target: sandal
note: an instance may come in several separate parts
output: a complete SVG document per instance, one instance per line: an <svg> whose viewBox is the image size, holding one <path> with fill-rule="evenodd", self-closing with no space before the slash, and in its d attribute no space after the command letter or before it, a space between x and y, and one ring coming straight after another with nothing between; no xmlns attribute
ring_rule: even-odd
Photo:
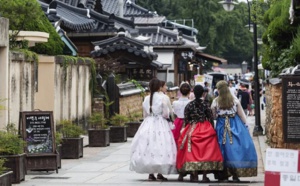
<svg viewBox="0 0 300 186"><path fill-rule="evenodd" d="M155 174L149 174L148 180L151 181L156 181L156 179L154 175Z"/></svg>
<svg viewBox="0 0 300 186"><path fill-rule="evenodd" d="M157 180L167 181L169 179L165 178L162 174L157 174Z"/></svg>

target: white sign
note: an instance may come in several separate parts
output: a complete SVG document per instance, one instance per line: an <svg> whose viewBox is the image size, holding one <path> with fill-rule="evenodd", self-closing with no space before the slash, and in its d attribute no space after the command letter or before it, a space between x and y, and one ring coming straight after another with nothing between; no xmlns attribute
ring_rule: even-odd
<svg viewBox="0 0 300 186"><path fill-rule="evenodd" d="M298 150L284 149L268 148L266 152L266 157L265 170L268 171L282 172L297 173L298 167Z"/></svg>
<svg viewBox="0 0 300 186"><path fill-rule="evenodd" d="M300 174L298 173L280 173L280 186L299 186L300 184Z"/></svg>

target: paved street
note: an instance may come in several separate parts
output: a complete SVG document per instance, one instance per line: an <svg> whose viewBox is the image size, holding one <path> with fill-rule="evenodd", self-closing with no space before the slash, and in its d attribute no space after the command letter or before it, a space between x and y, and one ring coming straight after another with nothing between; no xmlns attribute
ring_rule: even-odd
<svg viewBox="0 0 300 186"><path fill-rule="evenodd" d="M209 173L210 183L193 183L189 182L189 177L186 177L184 182L177 182L177 175L167 175L168 181L163 182L159 181L147 181L148 174L139 174L129 171L129 160L130 144L133 138L128 138L128 141L124 143L112 143L107 147L85 147L83 158L77 159L62 159L62 167L57 174L55 171L45 172L29 171L24 181L19 184L13 184L20 186L53 186L51 185L60 186L94 186L98 185L109 186L121 185L123 186L146 185L193 185L214 186L234 185L239 186L245 186L249 185L254 186L264 186L264 166L265 149L267 146L265 142L265 136L253 137L259 159L258 166L258 176L251 178L241 178L242 183L221 183L215 182L212 174ZM248 118L248 122L250 126L251 135L254 125L255 118L253 116ZM263 110L261 113L262 123L264 127L265 113ZM84 144L88 145L87 137L85 137ZM198 179L202 179L200 175Z"/></svg>

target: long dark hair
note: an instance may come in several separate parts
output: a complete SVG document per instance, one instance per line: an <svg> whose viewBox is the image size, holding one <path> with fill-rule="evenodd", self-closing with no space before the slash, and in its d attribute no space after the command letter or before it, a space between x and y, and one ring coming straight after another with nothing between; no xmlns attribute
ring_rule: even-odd
<svg viewBox="0 0 300 186"><path fill-rule="evenodd" d="M149 82L150 96L150 113L152 113L152 104L153 96L154 92L156 92L160 90L161 84L160 80L156 79L158 78L154 78Z"/></svg>

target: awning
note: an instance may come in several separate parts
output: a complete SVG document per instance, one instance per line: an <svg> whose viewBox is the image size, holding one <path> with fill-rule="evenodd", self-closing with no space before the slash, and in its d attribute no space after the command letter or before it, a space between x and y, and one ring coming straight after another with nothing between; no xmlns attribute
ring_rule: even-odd
<svg viewBox="0 0 300 186"><path fill-rule="evenodd" d="M222 58L221 58L211 55L201 52L196 52L196 53L195 55L200 57L206 60L212 61L214 62L218 62L220 64L227 64L227 60Z"/></svg>

